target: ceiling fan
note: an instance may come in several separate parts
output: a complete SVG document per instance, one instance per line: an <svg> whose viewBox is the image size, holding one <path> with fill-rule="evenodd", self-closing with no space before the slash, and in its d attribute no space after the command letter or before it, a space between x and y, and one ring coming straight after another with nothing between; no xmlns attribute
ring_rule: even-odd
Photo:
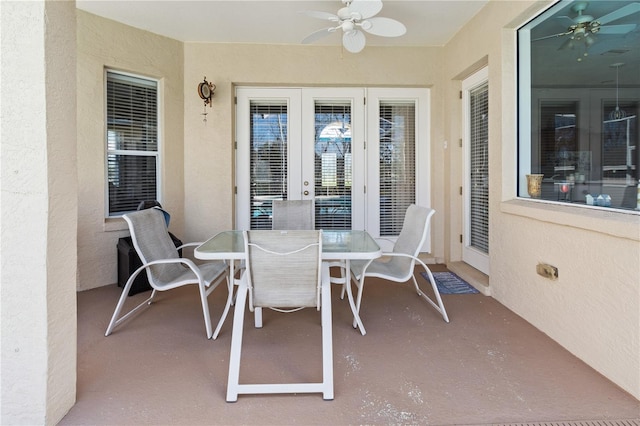
<svg viewBox="0 0 640 426"><path fill-rule="evenodd" d="M592 16L584 13L590 3L582 1L574 4L570 9L577 14L574 18L566 16L560 16L557 18L565 18L571 21L571 25L563 32L542 37L532 40L533 42L552 38L570 36L560 47L559 49L573 48L578 41L584 43L585 49L591 46L595 41L595 33L601 34L618 35L626 34L636 29L637 24L605 25L632 14L640 11L640 2L636 2L630 3L618 9L599 18L595 18Z"/></svg>
<svg viewBox="0 0 640 426"><path fill-rule="evenodd" d="M306 11L300 12L311 17L322 19L334 23L334 25L314 32L302 40L302 44L309 44L340 29L343 31L342 40L344 48L351 53L358 53L365 47L366 41L365 36L362 30L374 35L388 37L397 37L406 34L406 27L400 22L390 18L380 17L374 17L382 8L382 0L341 0L344 6L335 14L318 11Z"/></svg>

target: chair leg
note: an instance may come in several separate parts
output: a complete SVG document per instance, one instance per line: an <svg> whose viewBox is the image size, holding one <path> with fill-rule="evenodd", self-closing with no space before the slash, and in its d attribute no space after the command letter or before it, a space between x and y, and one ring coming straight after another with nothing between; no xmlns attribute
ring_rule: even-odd
<svg viewBox="0 0 640 426"><path fill-rule="evenodd" d="M229 366L229 370L226 400L228 402L236 402L238 398L239 384L239 378L243 330L244 314L248 289L245 281L241 283L236 293L236 300L234 312L233 325Z"/></svg>
<svg viewBox="0 0 640 426"><path fill-rule="evenodd" d="M227 278L228 291L228 295L226 303L223 312L215 330L212 337L213 340L217 339L221 329L225 321L231 306L233 306L234 292L235 279L231 279Z"/></svg>
<svg viewBox="0 0 640 426"><path fill-rule="evenodd" d="M109 324L105 333L105 336L109 336L118 325L119 325L134 314L144 308L147 308L151 303L156 293L156 289L153 289L151 296L132 309L126 314L119 319L118 318L127 299L131 286L137 277L144 269L144 267L140 267L130 276L126 283L115 309Z"/></svg>
<svg viewBox="0 0 640 426"><path fill-rule="evenodd" d="M422 261L416 260L420 263L427 273L431 285L437 301L437 304L423 292L421 290L416 281L415 276L412 277L417 293L436 309L442 316L445 322L449 322L448 316L434 278L432 273L428 267Z"/></svg>
<svg viewBox="0 0 640 426"><path fill-rule="evenodd" d="M364 286L365 278L364 274L359 282L354 276L354 279L358 292L356 299L356 303L355 307L356 313L359 317L359 314ZM353 323L353 327L356 328L358 324L356 318L354 318Z"/></svg>
<svg viewBox="0 0 640 426"><path fill-rule="evenodd" d="M263 327L262 308L263 307L255 307L254 310L254 322L255 328L261 328Z"/></svg>
<svg viewBox="0 0 640 426"><path fill-rule="evenodd" d="M323 390L323 400L334 400L333 373L333 356L332 333L332 318L331 295L331 285L329 273L329 266L325 264L323 268L327 267L323 272L323 279L321 291L321 312L322 332L323 362L323 380L322 384Z"/></svg>
<svg viewBox="0 0 640 426"><path fill-rule="evenodd" d="M207 290L202 282L198 283L204 319L207 337L208 339L212 339L213 332L209 310L207 294Z"/></svg>

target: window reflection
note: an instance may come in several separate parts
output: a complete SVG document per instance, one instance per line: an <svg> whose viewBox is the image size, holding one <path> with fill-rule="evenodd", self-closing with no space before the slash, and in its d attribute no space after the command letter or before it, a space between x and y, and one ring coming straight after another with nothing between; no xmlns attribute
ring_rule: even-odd
<svg viewBox="0 0 640 426"><path fill-rule="evenodd" d="M611 199L605 207L621 209L635 209L640 160L638 115L640 102L640 33L639 29L640 3L624 1L600 1L584 2L564 1L556 4L518 30L519 127L522 131L519 136L518 196L528 198L526 174L543 174L541 199L549 201L602 206L604 202L598 202L600 196Z"/></svg>

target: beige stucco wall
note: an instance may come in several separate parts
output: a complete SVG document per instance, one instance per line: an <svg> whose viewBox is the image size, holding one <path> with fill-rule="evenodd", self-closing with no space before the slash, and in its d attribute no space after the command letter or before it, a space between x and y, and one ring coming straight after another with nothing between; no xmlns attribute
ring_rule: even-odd
<svg viewBox="0 0 640 426"><path fill-rule="evenodd" d="M158 79L161 95L161 159L161 187L163 207L172 213L170 230L180 236L183 230L184 190L183 172L184 166L183 127L183 46L180 42L121 24L78 10L77 15L77 40L78 158L79 193L78 198L78 290L84 290L117 282L117 240L129 232L123 219L105 220L105 98L105 67Z"/></svg>
<svg viewBox="0 0 640 426"><path fill-rule="evenodd" d="M0 277L1 324L0 367L0 425L56 425L76 401L76 249L77 209L75 69L75 2L15 2L3 1L0 5L1 57L1 166Z"/></svg>
<svg viewBox="0 0 640 426"><path fill-rule="evenodd" d="M491 295L640 400L640 215L590 209L515 199L516 189L516 111L514 38L512 29L524 23L549 2L495 1L490 3L445 48L446 80L451 80L450 93L444 95L446 100L453 99L459 88L458 80L468 75L474 64L486 62L489 67L490 238ZM539 261L549 263L559 268L559 279L553 282L536 274L536 265ZM451 107L451 115L447 115L447 137L457 140L460 131L457 107ZM460 185L460 166L456 164L462 153L450 153L451 169L458 169L450 176L453 188ZM451 197L452 227L459 226L461 206L458 197ZM452 236L450 240L452 257L458 256L459 250Z"/></svg>

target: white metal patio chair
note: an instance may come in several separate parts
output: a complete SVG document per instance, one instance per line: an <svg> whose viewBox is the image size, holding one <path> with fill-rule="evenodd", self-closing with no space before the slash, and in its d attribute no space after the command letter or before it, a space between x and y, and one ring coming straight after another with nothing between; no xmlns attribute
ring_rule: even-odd
<svg viewBox="0 0 640 426"><path fill-rule="evenodd" d="M198 284L206 330L207 338L211 338L213 333L208 303L208 296L228 275L228 267L224 261L215 261L197 265L191 259L179 257L178 250L185 247L196 246L202 243L187 243L177 248L168 233L164 214L160 208L152 208L129 213L123 216L128 224L135 249L143 264L130 276L125 285L105 334L110 335L115 328L134 314L152 303L157 291L164 291L191 284ZM151 296L119 318L129 293L129 289L138 275L145 270L152 289Z"/></svg>
<svg viewBox="0 0 640 426"><path fill-rule="evenodd" d="M272 206L272 229L277 230L310 230L315 229L313 207L314 209L313 200L274 200ZM344 261L332 261L327 263L329 267L338 267L340 272L340 277L331 277L331 283L343 285L341 295L344 299L345 289L344 285L347 281L347 275Z"/></svg>
<svg viewBox="0 0 640 426"><path fill-rule="evenodd" d="M422 297L440 313L445 321L450 322L432 273L425 263L418 258L420 250L427 238L431 220L436 210L411 204L406 211L402 229L395 243L391 252L383 252L382 257L367 262L361 261L351 261L351 268L352 278L358 289L356 304L356 310L359 314L366 277L376 277L395 282L402 283L412 280L418 295ZM416 263L420 264L426 271L436 299L436 303L421 290L414 276L414 268Z"/></svg>
<svg viewBox="0 0 640 426"><path fill-rule="evenodd" d="M312 200L274 200L272 204L272 230L310 230L314 229L313 214L313 204Z"/></svg>
<svg viewBox="0 0 640 426"><path fill-rule="evenodd" d="M322 393L325 400L333 399L333 360L331 298L328 266L321 261L322 245L321 231L310 230L276 231L244 231L245 250L247 254L246 269L242 276L237 293L234 313L228 382L226 401L235 402L240 394L301 393ZM245 306L248 300L250 311L260 308L269 308L282 312L290 312L313 306L321 312L323 374L320 383L239 384Z"/></svg>

